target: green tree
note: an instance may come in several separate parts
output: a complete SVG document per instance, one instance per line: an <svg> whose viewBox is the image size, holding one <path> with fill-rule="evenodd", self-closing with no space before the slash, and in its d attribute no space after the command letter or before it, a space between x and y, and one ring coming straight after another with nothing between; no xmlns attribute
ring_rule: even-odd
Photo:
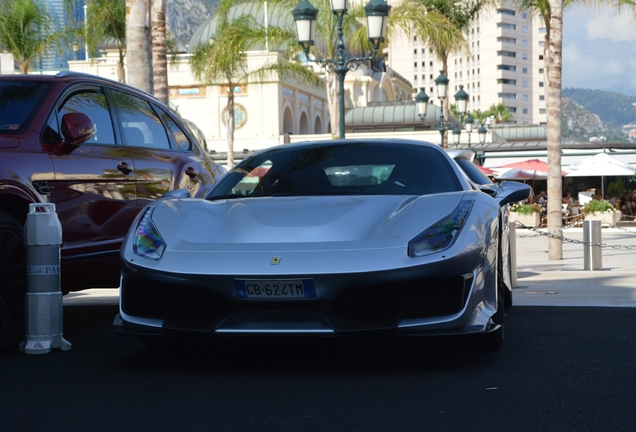
<svg viewBox="0 0 636 432"><path fill-rule="evenodd" d="M562 112L561 108L562 76L563 14L564 8L574 3L600 6L609 6L619 9L624 6L629 6L633 15L635 2L632 0L514 0L523 9L529 10L542 18L546 26L544 51L545 67L547 79L546 92L547 128L547 145L548 173L547 186L548 190L547 217L547 223L548 233L556 235L548 237L548 259L553 260L562 260L562 242L559 238L562 234L562 173L561 166Z"/></svg>
<svg viewBox="0 0 636 432"><path fill-rule="evenodd" d="M389 15L387 30L387 39L400 35L406 35L410 38L414 34L428 40L431 34L440 39L461 37L461 33L447 18L430 6L429 0L403 0L393 5ZM313 0L311 4L318 9L316 36L316 43L311 49L311 56L316 59L327 58L335 59L338 40L336 16L331 12L330 0ZM366 54L370 48L366 32L364 6L363 2L350 3L348 12L343 18L343 37L350 56L360 56ZM333 137L339 137L339 87L336 73L327 69L325 83ZM270 10L276 9L283 16L288 18L285 25L279 29L289 35L295 34L291 11L301 0L267 0ZM294 36L289 38L284 50L286 59L298 58L301 50ZM219 13L224 13L239 3L254 2L262 3L266 0L221 0L219 4Z"/></svg>
<svg viewBox="0 0 636 432"><path fill-rule="evenodd" d="M45 8L35 0L14 0L0 4L0 45L13 55L21 73L26 73L31 69L31 65L40 54L56 40L50 31L49 16Z"/></svg>
<svg viewBox="0 0 636 432"><path fill-rule="evenodd" d="M428 45L433 51L438 59L442 64L442 72L449 77L448 66L448 59L450 55L460 53L468 50L468 45L466 40L466 36L472 25L477 19L480 13L484 12L494 4L500 4L500 0L421 0L430 10L437 11L457 30L453 32L447 31L427 31L420 35L426 39ZM450 94L444 99L442 110L445 118L449 118L449 114ZM448 143L447 138L444 142Z"/></svg>
<svg viewBox="0 0 636 432"><path fill-rule="evenodd" d="M118 53L118 80L121 82L126 82L124 63L126 55L126 0L89 0L87 3L86 16L86 23L76 23L76 32L77 38L85 41L90 57L98 57L100 47L107 41L113 41L117 45ZM74 0L65 0L67 8L70 11L74 3Z"/></svg>
<svg viewBox="0 0 636 432"><path fill-rule="evenodd" d="M514 116L510 112L509 108L503 103L499 103L497 104L493 104L489 109L484 112L484 117L493 117L495 123L507 122L514 120Z"/></svg>
<svg viewBox="0 0 636 432"><path fill-rule="evenodd" d="M201 44L196 47L190 59L191 68L196 78L204 82L208 85L217 85L227 90L227 103L225 107L225 115L228 149L227 165L231 167L234 163L234 89L251 81L254 82L294 77L314 85L321 85L322 83L315 74L300 64L281 60L264 66L255 70L249 70L246 63L246 53L251 50L262 45L266 39L271 46L278 47L289 44L294 35L281 29L263 27L250 15L243 15L236 18L229 17L227 9L222 9L217 16L216 34L209 44Z"/></svg>

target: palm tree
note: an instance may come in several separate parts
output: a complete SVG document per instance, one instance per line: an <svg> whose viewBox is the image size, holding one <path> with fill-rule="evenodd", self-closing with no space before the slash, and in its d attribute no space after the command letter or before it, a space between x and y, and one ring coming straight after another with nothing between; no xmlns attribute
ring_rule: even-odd
<svg viewBox="0 0 636 432"><path fill-rule="evenodd" d="M150 21L152 0L126 0L126 30L127 52L128 74L128 83L148 93L153 94L153 75L151 33L151 25Z"/></svg>
<svg viewBox="0 0 636 432"><path fill-rule="evenodd" d="M509 108L503 103L497 103L499 104L494 104L487 110L483 113L487 117L493 117L496 123L505 122L514 120L514 116L510 112Z"/></svg>
<svg viewBox="0 0 636 432"><path fill-rule="evenodd" d="M562 62L563 9L573 3L602 6L610 6L618 9L628 5L634 8L634 0L612 0L606 1L598 0L594 1L586 0L514 0L520 7L541 16L546 26L544 51L545 67L547 77L546 96L547 126L547 138L548 180L547 227L549 233L556 236L548 236L548 259L553 260L562 260L562 242L559 238L562 234L562 180L561 159L562 123L561 116Z"/></svg>
<svg viewBox="0 0 636 432"><path fill-rule="evenodd" d="M167 73L167 54L166 31L166 0L152 0L152 65L154 80L153 84L154 94L158 99L167 105L169 101L168 76Z"/></svg>
<svg viewBox="0 0 636 432"><path fill-rule="evenodd" d="M465 37L473 23L477 20L480 13L495 4L499 4L501 0L467 0L463 1L453 0L422 0L423 4L427 5L430 9L438 12L450 22L457 32L440 32L434 31L425 33L421 36L427 37L427 44L433 51L438 59L442 64L442 71L444 75L449 76L448 67L448 59L450 55L459 53L469 48ZM443 101L443 114L445 118L449 118L449 99L447 96ZM447 143L448 139L443 141Z"/></svg>
<svg viewBox="0 0 636 432"><path fill-rule="evenodd" d="M218 20L214 37L209 44L202 44L196 47L190 59L191 68L196 78L204 82L208 85L217 85L226 90L227 98L224 117L227 134L228 150L227 166L232 166L234 162L234 89L239 86L251 82L261 82L274 80L292 76L299 78L308 84L317 86L323 84L317 76L299 63L280 61L266 65L256 70L248 70L245 53L262 45L266 39L271 47L289 46L294 37L293 33L276 28L266 28L258 23L251 15L243 15L233 20L228 14L228 10L222 8L217 15Z"/></svg>
<svg viewBox="0 0 636 432"><path fill-rule="evenodd" d="M14 0L0 6L0 46L5 48L8 52L12 53L21 73L25 74L31 69L31 65L38 55L42 54L48 46L52 44L53 40L49 25L49 17L44 7L35 0Z"/></svg>
<svg viewBox="0 0 636 432"><path fill-rule="evenodd" d="M441 39L445 37L452 39L461 37L461 32L443 15L429 6L427 0L403 0L392 7L388 21L387 40L399 34L418 35L426 39L432 34ZM316 42L311 51L311 55L316 58L335 58L338 40L336 16L331 12L330 0L313 0L312 4L319 10L317 18ZM343 36L351 56L359 56L367 53L370 47L367 38L366 28L363 24L365 15L363 2L357 2L349 5L348 13L343 17ZM339 119L339 88L336 72L326 71L325 83L330 117L332 121L332 135L335 139L340 136L339 123L333 119ZM268 6L289 17L286 27L278 29L292 36L295 32L292 21L291 11L301 0L267 0ZM218 12L223 13L239 3L264 3L266 0L220 0ZM297 58L303 52L294 37L285 48L285 55L287 59Z"/></svg>
<svg viewBox="0 0 636 432"><path fill-rule="evenodd" d="M107 41L114 41L117 46L118 52L118 80L121 82L126 82L124 63L126 52L126 4L125 0L91 0L87 2L86 17L86 23L76 23L78 31L75 33L85 41L91 57L97 57L98 55L100 46ZM65 0L67 10L71 10L74 0Z"/></svg>

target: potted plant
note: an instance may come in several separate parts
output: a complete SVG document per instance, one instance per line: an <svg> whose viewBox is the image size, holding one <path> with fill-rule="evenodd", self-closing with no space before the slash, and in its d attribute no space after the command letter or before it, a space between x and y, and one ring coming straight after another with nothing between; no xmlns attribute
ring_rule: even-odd
<svg viewBox="0 0 636 432"><path fill-rule="evenodd" d="M621 212L615 209L613 205L608 200L592 200L585 204L582 210L585 220L601 220L603 225L615 226L621 217Z"/></svg>
<svg viewBox="0 0 636 432"><path fill-rule="evenodd" d="M536 203L531 204L529 203L517 203L510 206L509 222L518 222L524 226L533 227L539 227L541 222L540 218L541 206Z"/></svg>

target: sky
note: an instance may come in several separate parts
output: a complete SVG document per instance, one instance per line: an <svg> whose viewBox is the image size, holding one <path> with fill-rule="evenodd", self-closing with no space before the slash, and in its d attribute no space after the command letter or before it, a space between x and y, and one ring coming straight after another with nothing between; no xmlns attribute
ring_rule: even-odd
<svg viewBox="0 0 636 432"><path fill-rule="evenodd" d="M566 8L564 12L563 57L563 88L580 88L613 91L636 97L636 19L630 16L624 11L618 14L609 9L586 8L578 5Z"/></svg>

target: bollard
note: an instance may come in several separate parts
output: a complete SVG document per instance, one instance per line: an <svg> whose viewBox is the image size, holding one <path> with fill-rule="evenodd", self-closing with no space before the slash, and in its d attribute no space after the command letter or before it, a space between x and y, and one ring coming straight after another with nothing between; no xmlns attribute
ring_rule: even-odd
<svg viewBox="0 0 636 432"><path fill-rule="evenodd" d="M62 234L61 225L55 211L55 205L51 203L43 204L30 204L24 231L25 243L27 247L27 290L25 298L25 339L20 346L20 350L28 354L47 354L54 348L59 348L64 351L71 349L71 344L62 337L63 324L63 314L62 293L60 287L60 247L62 240Z"/></svg>
<svg viewBox="0 0 636 432"><path fill-rule="evenodd" d="M597 246L602 242L601 229L601 220L583 220L584 244L584 270L602 270L602 251L601 246ZM597 245L592 245L593 243Z"/></svg>
<svg viewBox="0 0 636 432"><path fill-rule="evenodd" d="M517 268L516 235L516 222L509 222L509 245L510 261L509 259L511 274L511 288L517 288Z"/></svg>

